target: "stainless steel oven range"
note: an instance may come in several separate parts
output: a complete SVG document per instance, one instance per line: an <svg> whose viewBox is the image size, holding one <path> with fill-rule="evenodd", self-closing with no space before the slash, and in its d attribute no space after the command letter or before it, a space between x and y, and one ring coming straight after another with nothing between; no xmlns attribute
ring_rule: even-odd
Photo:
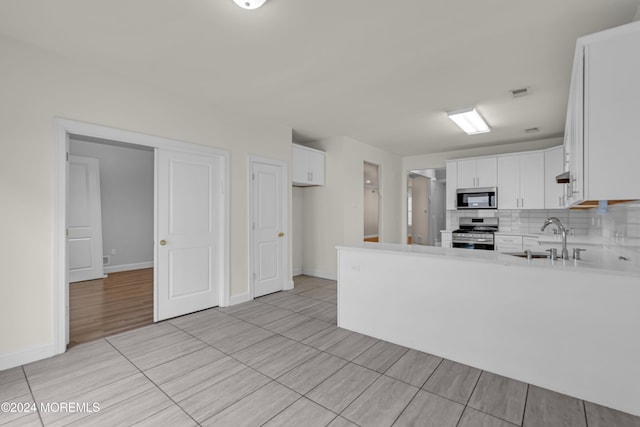
<svg viewBox="0 0 640 427"><path fill-rule="evenodd" d="M477 249L486 250L494 250L495 246L494 233L498 231L499 219L494 217L486 218L462 217L459 222L460 228L452 232L452 247L457 248Z"/></svg>

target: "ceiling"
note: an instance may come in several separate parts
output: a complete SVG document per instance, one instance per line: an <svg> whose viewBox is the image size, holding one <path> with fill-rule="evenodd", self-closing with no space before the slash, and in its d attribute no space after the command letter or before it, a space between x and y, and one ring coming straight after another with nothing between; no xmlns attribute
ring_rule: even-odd
<svg viewBox="0 0 640 427"><path fill-rule="evenodd" d="M248 116L271 120L293 128L295 141L300 142L345 135L403 156L519 142L562 135L573 51L577 37L632 21L637 14L640 0L377 0L270 0L258 10L244 10L227 0L4 0L0 2L0 33L78 61L89 63L158 89L207 102L213 106ZM448 120L445 112L475 105L493 129L489 134L467 136ZM513 99L508 90L527 86L531 91L529 96ZM536 134L525 134L524 128L539 127Z"/></svg>

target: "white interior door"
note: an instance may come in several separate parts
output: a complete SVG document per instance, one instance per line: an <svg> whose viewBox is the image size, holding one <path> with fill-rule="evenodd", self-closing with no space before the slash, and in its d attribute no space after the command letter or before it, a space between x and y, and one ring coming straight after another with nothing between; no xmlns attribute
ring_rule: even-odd
<svg viewBox="0 0 640 427"><path fill-rule="evenodd" d="M286 172L285 165L274 162L258 160L252 160L251 165L251 201L252 223L251 228L253 297L257 297L284 289L287 278L287 237L285 233L286 222L285 218L286 208L285 181Z"/></svg>
<svg viewBox="0 0 640 427"><path fill-rule="evenodd" d="M221 219L224 202L222 191L222 167L220 158L211 156L159 149L157 156L158 171L157 188L158 207L157 216L156 308L155 320L157 321L212 307L219 304L219 290L223 280L223 234Z"/></svg>
<svg viewBox="0 0 640 427"><path fill-rule="evenodd" d="M101 203L99 172L99 163L97 159L77 156L69 156L68 173L67 239L68 255L68 282L74 282L104 278L102 238Z"/></svg>

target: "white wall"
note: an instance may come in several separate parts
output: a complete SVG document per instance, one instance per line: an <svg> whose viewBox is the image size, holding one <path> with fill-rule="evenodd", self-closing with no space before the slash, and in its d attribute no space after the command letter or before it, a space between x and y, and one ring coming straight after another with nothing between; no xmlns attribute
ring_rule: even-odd
<svg viewBox="0 0 640 427"><path fill-rule="evenodd" d="M230 271L232 296L248 291L248 205L247 156L252 154L290 162L291 152L291 128L282 125L218 111L206 103L165 93L161 89L146 86L80 63L71 63L66 59L0 36L0 50L2 57L0 76L2 99L0 106L0 192L4 205L0 212L0 232L4 240L0 253L3 295L0 299L0 364L53 343L53 182L53 156L54 116L226 149L231 152L231 223L230 227L231 259Z"/></svg>
<svg viewBox="0 0 640 427"><path fill-rule="evenodd" d="M380 226L380 240L386 242L398 243L402 241L401 228L403 219L401 215L402 203L400 188L405 185L401 172L401 160L399 156L391 154L348 137L337 137L315 142L311 146L326 152L326 186L304 188L304 222L303 269L305 273L322 277L335 278L337 271L337 245L350 245L362 243L364 236L363 178L363 161L379 165L380 169L380 186L379 190L381 199ZM294 247L294 253L299 251Z"/></svg>
<svg viewBox="0 0 640 427"><path fill-rule="evenodd" d="M377 237L379 233L379 193L377 188L369 187L364 187L364 237Z"/></svg>
<svg viewBox="0 0 640 427"><path fill-rule="evenodd" d="M304 196L307 189L302 187L293 187L292 194L292 266L293 276L303 273L303 261L304 239L305 229L304 206Z"/></svg>
<svg viewBox="0 0 640 427"><path fill-rule="evenodd" d="M110 265L105 267L105 272L130 270L141 264L153 263L154 188L154 152L148 147L125 147L78 140L71 138L70 143L70 154L99 159L102 215L103 254L110 257Z"/></svg>

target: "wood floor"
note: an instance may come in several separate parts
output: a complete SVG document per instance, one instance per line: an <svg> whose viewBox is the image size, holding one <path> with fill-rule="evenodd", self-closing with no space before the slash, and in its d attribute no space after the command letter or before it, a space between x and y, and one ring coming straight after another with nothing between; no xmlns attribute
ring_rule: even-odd
<svg viewBox="0 0 640 427"><path fill-rule="evenodd" d="M81 282L71 283L69 292L70 316L70 337L69 348L78 344L151 324L153 320L153 269L138 270L114 273L110 273L107 278Z"/></svg>

